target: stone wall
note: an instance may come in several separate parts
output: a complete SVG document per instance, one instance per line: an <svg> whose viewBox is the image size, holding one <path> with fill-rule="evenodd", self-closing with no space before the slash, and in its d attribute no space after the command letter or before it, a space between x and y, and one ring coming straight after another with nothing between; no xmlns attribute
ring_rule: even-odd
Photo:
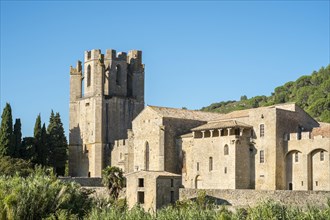
<svg viewBox="0 0 330 220"><path fill-rule="evenodd" d="M330 199L330 191L304 191L270 190L250 190L246 189L242 190L232 190L210 189L205 189L206 195L216 200L218 204L230 205L236 207L240 207L255 206L261 202L268 200L272 200L288 205L290 205L302 208L306 208L308 204L316 207L323 208L327 207L327 200ZM180 200L195 198L197 195L198 189L194 189L182 188L180 191Z"/></svg>
<svg viewBox="0 0 330 220"><path fill-rule="evenodd" d="M79 184L84 187L103 187L102 180L102 178L96 178L78 177L59 177L59 180L66 182L75 182Z"/></svg>

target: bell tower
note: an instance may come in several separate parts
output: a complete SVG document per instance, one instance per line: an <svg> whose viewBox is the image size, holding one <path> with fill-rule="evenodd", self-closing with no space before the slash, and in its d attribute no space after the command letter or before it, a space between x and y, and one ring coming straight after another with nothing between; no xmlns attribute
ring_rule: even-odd
<svg viewBox="0 0 330 220"><path fill-rule="evenodd" d="M135 50L129 51L128 53L122 52L116 54L116 50L108 49L104 55L98 50L85 51L83 70L82 72L82 64L79 60L76 68L70 67L70 123L69 127L70 131L69 138L69 171L71 176L101 176L102 169L107 165L111 165L111 150L115 139L127 139L127 129L131 129L132 125L132 120L144 109L144 64L142 64L142 52Z"/></svg>

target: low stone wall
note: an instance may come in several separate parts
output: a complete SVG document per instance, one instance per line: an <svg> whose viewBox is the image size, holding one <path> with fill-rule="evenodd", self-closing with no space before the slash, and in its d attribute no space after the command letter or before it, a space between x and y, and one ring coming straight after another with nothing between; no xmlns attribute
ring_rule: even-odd
<svg viewBox="0 0 330 220"><path fill-rule="evenodd" d="M72 182L76 182L80 184L81 186L94 187L103 187L102 180L102 178L94 177L60 177L58 178L62 181Z"/></svg>
<svg viewBox="0 0 330 220"><path fill-rule="evenodd" d="M231 190L209 189L205 189L206 195L211 198L215 200L217 204L230 205L236 207L245 207L249 206L253 207L263 201L270 200L276 201L284 204L302 208L306 208L308 204L319 208L323 208L327 207L327 200L330 199L330 191L299 191L277 190L273 191L267 190ZM198 191L203 189L194 189L180 188L180 200L196 198Z"/></svg>
<svg viewBox="0 0 330 220"><path fill-rule="evenodd" d="M93 190L93 193L91 195L92 197L102 199L106 199L110 198L109 191L106 187L83 187L83 188L91 190ZM119 193L118 199L124 199L126 196L126 188L123 188Z"/></svg>

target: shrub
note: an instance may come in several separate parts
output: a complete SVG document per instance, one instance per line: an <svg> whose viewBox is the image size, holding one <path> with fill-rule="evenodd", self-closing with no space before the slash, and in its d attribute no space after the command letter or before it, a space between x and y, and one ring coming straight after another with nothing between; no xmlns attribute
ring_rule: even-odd
<svg viewBox="0 0 330 220"><path fill-rule="evenodd" d="M35 173L25 178L16 175L12 177L6 176L0 177L0 213L1 219L40 219L55 216L63 216L64 212L59 210L64 210L66 214L72 217L74 215L81 217L88 212L91 206L91 201L88 197L89 192L81 189L77 183L65 183L58 180L54 174L46 175L44 169L38 168Z"/></svg>

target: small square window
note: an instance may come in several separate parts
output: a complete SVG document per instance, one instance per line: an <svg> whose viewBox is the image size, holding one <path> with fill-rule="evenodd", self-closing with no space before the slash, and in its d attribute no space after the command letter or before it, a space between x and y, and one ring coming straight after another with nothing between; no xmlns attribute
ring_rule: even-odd
<svg viewBox="0 0 330 220"><path fill-rule="evenodd" d="M138 181L138 187L144 187L144 179L143 178L139 178Z"/></svg>
<svg viewBox="0 0 330 220"><path fill-rule="evenodd" d="M227 171L227 167L224 168L224 172L226 175Z"/></svg>
<svg viewBox="0 0 330 220"><path fill-rule="evenodd" d="M174 187L174 179L171 179L171 187Z"/></svg>

